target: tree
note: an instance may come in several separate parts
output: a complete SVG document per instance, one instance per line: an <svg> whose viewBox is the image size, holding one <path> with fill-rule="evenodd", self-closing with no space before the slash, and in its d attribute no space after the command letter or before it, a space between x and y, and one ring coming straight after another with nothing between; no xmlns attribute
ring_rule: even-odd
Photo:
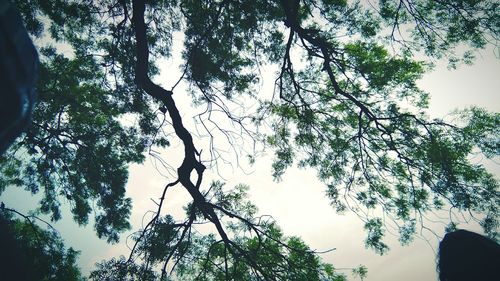
<svg viewBox="0 0 500 281"><path fill-rule="evenodd" d="M2 251L0 258L2 262L0 268L0 272L3 280L61 280L69 280L73 281L84 280L76 263L79 252L71 248L66 249L61 238L55 229L50 228L46 231L36 224L36 217L24 215L12 209L6 208L2 205L0 212L0 220ZM21 215L24 220L13 218L13 214Z"/></svg>
<svg viewBox="0 0 500 281"><path fill-rule="evenodd" d="M145 152L155 157L152 148L168 146L171 141L182 142L184 158L180 166L171 169L175 178L165 186L153 218L135 237L136 243L128 259L120 259L101 264L93 277L133 275L167 278L167 267L178 277L186 276L204 279L244 278L249 279L301 279L340 278L331 266L323 265L309 248L296 238L284 236L272 220L256 217L257 210L246 198L246 186L240 185L230 188L219 182L208 183L202 179L206 168L215 169L227 161L249 155L250 163L258 154L258 145L272 148L275 154L272 172L278 181L292 164L314 169L327 187L327 194L337 212L353 211L364 221L367 232L366 244L382 254L387 248L383 241L386 219L398 226L402 243L410 242L418 227L425 228L426 214L442 209L475 214L489 237L497 237L499 204L498 181L480 165L471 163L468 156L478 151L491 159L500 153L499 129L500 115L475 107L460 113L463 122L454 124L425 116L428 94L417 88L416 81L430 68L432 59L448 58L451 67L461 62L472 63L475 50L498 41L500 15L497 1L404 0L358 1L317 0L267 1L188 0L184 1L106 0L100 1L35 0L17 2L28 29L35 38L41 55L41 67L38 85L39 103L35 110L32 126L1 160L0 190L11 184L18 185L36 193L42 188L44 196L39 209L56 220L60 218L59 206L63 200L70 204L74 218L79 224L86 224L91 210L96 214L95 227L98 236L116 243L120 232L129 228L130 200L124 196L127 177L127 164L143 162ZM169 89L151 80L160 72L156 61L172 55L172 37L177 34L183 34L181 78ZM193 103L201 112L197 117L201 139L184 123L175 101L185 94L174 92L179 81L188 82ZM175 185L183 186L193 198L187 207L185 220L177 221L162 212L167 192ZM258 94L259 68L265 65L277 66L274 96L269 100ZM202 222L214 226L214 234L201 235L192 230ZM260 104L256 112L250 112L246 105L257 100ZM229 156L219 147L231 147L234 152ZM131 116L138 121L132 124L125 120ZM195 268L182 266L193 261Z"/></svg>

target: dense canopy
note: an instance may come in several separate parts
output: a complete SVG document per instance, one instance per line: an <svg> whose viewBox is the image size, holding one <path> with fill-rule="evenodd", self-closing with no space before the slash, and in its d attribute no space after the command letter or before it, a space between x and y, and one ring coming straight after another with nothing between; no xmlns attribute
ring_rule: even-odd
<svg viewBox="0 0 500 281"><path fill-rule="evenodd" d="M69 204L75 221L83 225L88 223L90 214L94 214L96 235L116 243L121 232L130 228L128 220L132 202L125 195L129 163L142 163L146 157L160 157L154 152L175 142L183 144L183 161L178 167L171 167L171 181L166 183L154 216L134 237L136 242L128 258L119 258L101 263L90 277L96 279L125 280L167 278L207 280L291 280L341 280L345 277L326 264L298 238L286 236L271 218L259 216L256 207L247 201L247 185L227 186L224 182L203 180L204 170L236 166L246 157L252 163L263 148L274 150L272 171L276 180L286 176L286 169L293 165L316 170L325 187L332 206L339 212L354 212L365 222L366 244L382 254L388 249L383 240L387 220L396 225L403 243L410 242L417 229L426 227L427 215L439 210L472 213L490 237L497 238L499 207L498 180L481 165L470 161L470 155L478 153L492 159L500 154L500 115L476 107L456 113L460 122L428 118L426 114L428 94L418 88L416 83L437 59L447 59L451 67L461 63L473 63L475 50L497 43L500 35L500 2L492 0L382 0L378 1L306 0L191 0L179 1L113 0L91 1L53 0L15 1L40 54L41 64L37 90L39 99L29 129L0 160L0 191L13 184L44 196L38 208L56 221L61 217L60 204ZM185 219L177 220L165 213L163 204L170 187L180 185L190 193L192 201L185 209ZM190 127L174 102L190 98L196 111L196 127ZM159 63L173 56L182 61L179 70L164 70ZM260 88L263 74L274 80L274 93L263 93ZM179 73L172 85L157 80L161 68L169 76ZM195 231L197 226L206 223L213 226L211 234ZM188 92L176 91L179 82L189 84ZM457 227L451 217L449 230ZM364 276L365 268L359 268L355 271ZM175 44L174 38L180 38L183 44ZM170 159L161 159L168 167Z"/></svg>
<svg viewBox="0 0 500 281"><path fill-rule="evenodd" d="M41 280L68 281L75 281L84 280L77 265L77 257L80 253L72 248L65 249L63 240L55 229L50 228L46 229L42 228L38 223L47 224L43 221L39 221L36 217L22 214L12 209L4 207L3 202L0 211L0 243L2 251L0 255L1 266L0 267L0 274L3 280L16 280L20 281ZM20 219L15 216L21 217Z"/></svg>

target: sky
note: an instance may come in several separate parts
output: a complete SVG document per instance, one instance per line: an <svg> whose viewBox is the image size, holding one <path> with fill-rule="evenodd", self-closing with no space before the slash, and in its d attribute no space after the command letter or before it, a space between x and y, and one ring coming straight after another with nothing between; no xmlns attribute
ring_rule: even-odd
<svg viewBox="0 0 500 281"><path fill-rule="evenodd" d="M260 214L271 215L283 229L285 234L299 236L307 242L311 248L320 251L336 248L337 249L321 256L323 260L348 273L350 268L363 264L368 268L367 281L389 281L403 280L407 281L436 280L435 261L438 239L429 233L423 233L427 240L418 238L408 246L400 246L395 236L388 235L386 241L391 248L388 254L381 256L364 247L365 234L362 222L353 215L337 215L330 206L325 194L325 186L317 180L314 171L291 168L285 173L282 181L274 182L271 175L271 152L258 159L255 165L244 171L237 169L228 169L223 172L227 185L235 185L242 182L250 186L250 200L258 206ZM473 66L462 65L456 70L448 70L445 63L439 62L433 71L425 75L418 83L423 89L431 93L429 115L435 117L444 117L452 110L473 105L477 105L500 113L500 61L497 50L483 50ZM120 243L116 245L109 245L95 236L91 221L87 227L80 227L72 222L68 207L63 207L63 220L54 224L67 244L82 252L78 263L86 275L96 262L120 255L127 255L126 238L130 232L123 235ZM157 172L153 160L149 159L142 165L131 165L127 193L133 200L133 207L131 221L135 231L141 226L145 212L154 208L154 204L151 199L160 196L163 186L170 181ZM16 187L9 187L0 198L8 206L12 206L22 212L26 212L36 206L38 198L32 196ZM166 208L175 215L180 215L179 210L189 199L188 195L181 187L176 187L167 195ZM189 96L181 97L185 91L181 85L174 96L181 110L190 106ZM174 163L180 163L181 155L178 151L181 146L175 145L162 154ZM167 85L178 77L175 73L165 71L158 79ZM162 65L162 69L173 69L180 62L171 60ZM488 167L500 178L499 167L485 162ZM460 227L481 232L476 224L465 224ZM433 228L438 234L443 234L443 225L436 224ZM207 171L209 178L218 176ZM270 91L264 86L261 91ZM264 77L273 81L275 77ZM189 115L185 114L184 119L189 119Z"/></svg>

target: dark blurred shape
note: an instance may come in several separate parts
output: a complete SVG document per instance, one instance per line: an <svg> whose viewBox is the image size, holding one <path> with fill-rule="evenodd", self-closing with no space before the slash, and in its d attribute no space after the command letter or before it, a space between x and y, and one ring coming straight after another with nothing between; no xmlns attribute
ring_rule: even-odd
<svg viewBox="0 0 500 281"><path fill-rule="evenodd" d="M500 280L500 245L494 241L476 233L464 230L458 230L453 232L447 233L439 245L439 255L438 268L440 281L496 281Z"/></svg>
<svg viewBox="0 0 500 281"><path fill-rule="evenodd" d="M38 56L35 48L26 30L23 25L21 17L13 5L7 0L0 0L0 154L3 154L8 147L29 123L31 114L35 101L35 85L37 73L38 61Z"/></svg>

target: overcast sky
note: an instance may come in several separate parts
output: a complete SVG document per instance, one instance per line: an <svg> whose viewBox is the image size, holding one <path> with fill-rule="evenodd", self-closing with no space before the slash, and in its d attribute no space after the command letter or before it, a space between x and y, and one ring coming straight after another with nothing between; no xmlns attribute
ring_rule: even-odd
<svg viewBox="0 0 500 281"><path fill-rule="evenodd" d="M277 183L272 181L270 156L262 156L249 171L253 172L249 176L237 169L223 172L229 186L244 183L250 185L251 200L258 206L261 214L272 215L287 235L301 236L314 249L321 250L338 249L322 256L324 261L331 262L336 268L351 268L361 264L368 266L368 281L390 281L403 280L407 281L436 280L435 267L435 251L438 241L431 235L426 235L430 240L416 239L410 246L404 247L399 246L397 239L389 236L386 240L391 248L390 252L383 256L378 256L372 251L364 248L363 242L365 235L362 223L357 217L350 215L340 216L335 214L324 194L325 186L317 180L314 171L308 170L288 169L281 182ZM443 117L452 110L472 105L478 105L496 112L500 112L500 60L496 58L493 50L482 51L474 66L462 66L457 70L448 71L444 63L438 64L434 71L426 75L420 82L421 87L431 93L430 115L434 117ZM64 208L62 221L55 224L68 245L82 251L79 263L86 275L95 263L103 259L128 253L125 247L126 233L119 245L109 245L95 237L91 223L85 228L80 228L73 223L68 208ZM131 165L127 194L133 199L132 222L134 231L139 228L145 211L154 209L154 203L149 199L158 197L163 187L169 181L154 169L152 160L147 159L144 165ZM8 206L26 212L36 206L38 200L17 188L9 187L1 198ZM166 208L175 215L181 206L187 202L188 196L179 186L168 195ZM174 97L180 108L189 106L189 97L182 87L176 90ZM159 78L166 86L178 76L171 72L165 72ZM181 161L180 154L173 151L165 154L174 166ZM171 61L164 65L162 69L174 69L179 61ZM461 227L479 231L476 225L462 225ZM499 178L498 167L489 164L495 173ZM439 225L434 229L441 234L443 227Z"/></svg>

